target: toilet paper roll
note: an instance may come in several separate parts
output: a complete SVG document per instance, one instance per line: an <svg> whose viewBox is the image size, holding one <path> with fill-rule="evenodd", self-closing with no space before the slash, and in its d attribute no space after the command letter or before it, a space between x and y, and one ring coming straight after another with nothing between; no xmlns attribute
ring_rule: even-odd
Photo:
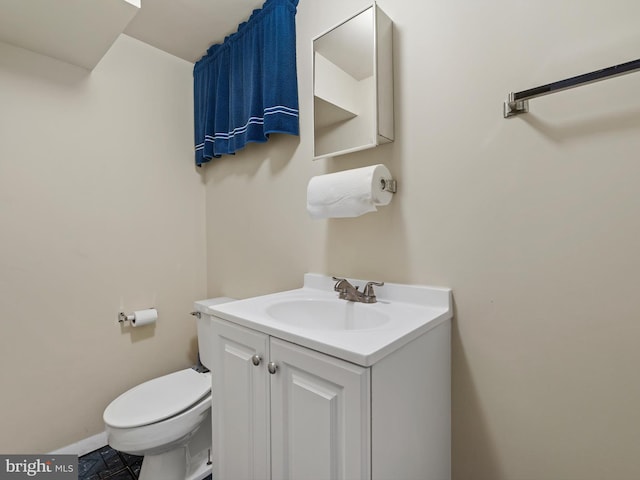
<svg viewBox="0 0 640 480"><path fill-rule="evenodd" d="M158 317L157 309L146 309L144 310L134 311L133 314L134 319L130 322L133 327L137 327L155 323Z"/></svg>
<svg viewBox="0 0 640 480"><path fill-rule="evenodd" d="M329 174L312 177L307 187L307 210L313 219L330 218L356 217L366 213L376 211L378 206L389 205L394 193L384 190L382 180L392 178L388 169L382 164Z"/></svg>

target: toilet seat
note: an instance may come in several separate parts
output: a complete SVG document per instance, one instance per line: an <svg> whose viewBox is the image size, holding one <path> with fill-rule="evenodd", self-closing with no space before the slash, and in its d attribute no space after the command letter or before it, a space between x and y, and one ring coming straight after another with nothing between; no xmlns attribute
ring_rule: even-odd
<svg viewBox="0 0 640 480"><path fill-rule="evenodd" d="M174 416L188 409L210 394L211 386L211 376L210 372L200 373L192 369L186 369L150 380L129 390L113 400L105 410L103 417L106 424L116 428L133 428L153 424Z"/></svg>

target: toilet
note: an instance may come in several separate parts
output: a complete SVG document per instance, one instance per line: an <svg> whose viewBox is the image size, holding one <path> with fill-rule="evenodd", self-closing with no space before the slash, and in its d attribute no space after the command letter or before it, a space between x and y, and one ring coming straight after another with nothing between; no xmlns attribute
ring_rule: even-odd
<svg viewBox="0 0 640 480"><path fill-rule="evenodd" d="M128 454L144 456L138 480L200 480L211 473L210 453L212 437L211 424L211 374L205 367L210 367L213 354L210 317L205 314L207 306L234 301L226 296L212 299L195 302L197 322L199 354L202 365L182 370L150 380L130 389L111 402L104 411L103 417L109 445L113 448Z"/></svg>

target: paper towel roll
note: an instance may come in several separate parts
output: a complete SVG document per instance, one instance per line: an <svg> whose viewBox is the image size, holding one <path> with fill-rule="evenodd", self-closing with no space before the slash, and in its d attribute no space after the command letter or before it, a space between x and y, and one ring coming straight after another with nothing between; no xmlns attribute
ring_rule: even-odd
<svg viewBox="0 0 640 480"><path fill-rule="evenodd" d="M134 319L130 322L133 327L137 327L150 324L155 323L158 317L157 309L146 309L144 310L134 311L133 314Z"/></svg>
<svg viewBox="0 0 640 480"><path fill-rule="evenodd" d="M388 169L382 164L329 174L312 177L307 187L307 210L313 219L330 218L356 217L366 213L376 211L378 206L388 205L394 194L383 189L382 179L390 180L392 178Z"/></svg>

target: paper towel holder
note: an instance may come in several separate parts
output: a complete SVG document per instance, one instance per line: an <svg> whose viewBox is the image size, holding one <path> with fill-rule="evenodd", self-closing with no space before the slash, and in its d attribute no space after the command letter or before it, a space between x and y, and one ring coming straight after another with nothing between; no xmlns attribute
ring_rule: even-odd
<svg viewBox="0 0 640 480"><path fill-rule="evenodd" d="M122 324L122 323L127 322L131 323L135 319L135 315L134 313L126 314L123 312L119 312L118 317L118 322ZM155 309L155 307L149 307L149 309Z"/></svg>
<svg viewBox="0 0 640 480"><path fill-rule="evenodd" d="M382 178L384 179L380 179L380 184L381 188L383 191L387 191L392 193L396 193L397 191L397 181L393 179L386 179Z"/></svg>

